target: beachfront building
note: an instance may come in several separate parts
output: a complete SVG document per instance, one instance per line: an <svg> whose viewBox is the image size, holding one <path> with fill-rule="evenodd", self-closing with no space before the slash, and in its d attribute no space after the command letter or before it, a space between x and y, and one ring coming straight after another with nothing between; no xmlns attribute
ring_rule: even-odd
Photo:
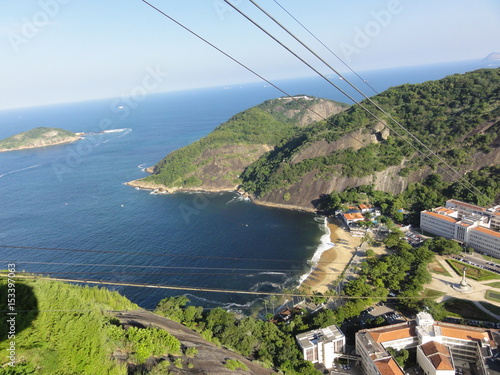
<svg viewBox="0 0 500 375"><path fill-rule="evenodd" d="M500 363L495 359L499 355L500 335L499 330L480 328L440 322L435 322L431 315L425 312L420 312L414 321L358 331L356 335L356 352L361 358L361 366L364 374L371 375L404 375L403 371L397 364L386 349L391 348L398 350L403 349L417 349L417 362L427 375L451 375L455 373L457 367L471 369L473 373L484 375L500 375Z"/></svg>
<svg viewBox="0 0 500 375"><path fill-rule="evenodd" d="M420 216L421 220L420 225L421 229L430 233L450 239L454 239L479 251L495 257L500 258L500 206L490 208L486 208L470 204L456 200L450 200L446 202L446 207L439 207L433 210L429 210L422 211Z"/></svg>
<svg viewBox="0 0 500 375"><path fill-rule="evenodd" d="M357 222L362 221L366 221L365 214L370 213L372 219L382 215L379 208L375 208L369 205L360 204L359 206L352 206L348 207L348 211L345 213L340 213L341 218L345 224L348 227Z"/></svg>
<svg viewBox="0 0 500 375"><path fill-rule="evenodd" d="M334 359L344 353L345 347L345 336L336 325L332 325L325 328L305 332L297 335L296 339L304 357L304 359L313 363L321 363L328 369L333 367Z"/></svg>
<svg viewBox="0 0 500 375"><path fill-rule="evenodd" d="M365 221L365 219L362 213L356 212L352 212L354 213L346 213L342 214L342 218L344 222L347 226L351 226L354 223L361 221Z"/></svg>

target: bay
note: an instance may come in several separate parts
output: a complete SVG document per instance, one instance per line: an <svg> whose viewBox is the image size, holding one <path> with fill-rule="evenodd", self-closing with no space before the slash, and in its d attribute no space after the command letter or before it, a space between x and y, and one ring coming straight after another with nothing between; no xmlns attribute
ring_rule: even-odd
<svg viewBox="0 0 500 375"><path fill-rule="evenodd" d="M240 111L284 94L263 83L248 84L152 95L144 98L122 98L0 111L0 139L39 126L59 127L74 131L98 133L103 130L120 129L115 133L96 134L76 143L39 149L0 153L0 268L6 268L8 263L16 263L17 269L60 277L237 290L279 292L283 287L297 285L299 278L311 268L308 262L319 247L324 230L322 220L308 213L256 206L231 193L154 195L125 186L125 182L146 176L144 168L153 165L170 152L197 140ZM414 83L480 67L476 61L451 64L364 72L363 76L380 92L390 86L409 82ZM220 306L244 310L263 301L255 296L230 293L193 292L188 294L194 303L209 307ZM304 78L279 82L279 86L291 94L306 94L342 101L347 101L321 79ZM173 290L111 286L144 308L153 308L162 297L183 293ZM337 78L338 85L346 84Z"/></svg>

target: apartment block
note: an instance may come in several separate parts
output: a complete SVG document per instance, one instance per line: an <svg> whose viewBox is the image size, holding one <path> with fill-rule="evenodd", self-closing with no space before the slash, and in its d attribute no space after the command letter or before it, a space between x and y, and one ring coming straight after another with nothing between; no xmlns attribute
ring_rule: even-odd
<svg viewBox="0 0 500 375"><path fill-rule="evenodd" d="M313 363L321 363L327 368L332 368L334 360L339 356L345 352L345 336L336 325L332 325L325 328L309 331L296 335L296 339L300 348L303 353L304 359Z"/></svg>
<svg viewBox="0 0 500 375"><path fill-rule="evenodd" d="M421 218L420 227L427 232L450 239L454 239L479 251L495 257L500 258L500 206L490 208L486 208L455 200L450 200L446 202L446 207L439 207L430 211L422 211L420 217Z"/></svg>

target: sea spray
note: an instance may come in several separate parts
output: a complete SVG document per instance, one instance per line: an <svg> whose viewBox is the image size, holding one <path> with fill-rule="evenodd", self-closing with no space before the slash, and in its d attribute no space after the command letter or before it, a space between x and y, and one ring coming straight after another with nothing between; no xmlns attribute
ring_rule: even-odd
<svg viewBox="0 0 500 375"><path fill-rule="evenodd" d="M319 245L312 258L310 262L311 268L309 272L301 276L299 280L299 288L305 280L311 275L315 268L321 258L321 255L326 251L330 249L334 244L331 243L331 232L328 226L328 222L326 216L323 221L323 224L325 228L325 234L321 237Z"/></svg>

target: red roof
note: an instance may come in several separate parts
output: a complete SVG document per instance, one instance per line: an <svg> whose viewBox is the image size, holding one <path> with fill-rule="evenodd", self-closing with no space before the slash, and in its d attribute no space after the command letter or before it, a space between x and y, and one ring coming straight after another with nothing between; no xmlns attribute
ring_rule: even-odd
<svg viewBox="0 0 500 375"><path fill-rule="evenodd" d="M447 202L451 202L459 206L465 207L473 209L480 211L486 211L486 209L482 207L475 205L467 203L457 200L452 199Z"/></svg>
<svg viewBox="0 0 500 375"><path fill-rule="evenodd" d="M447 337L465 340L476 341L484 341L484 338L491 342L491 338L488 330L484 329L474 329L473 327L454 325L454 326L437 324L441 329L442 335Z"/></svg>
<svg viewBox="0 0 500 375"><path fill-rule="evenodd" d="M413 326L404 325L395 327L376 330L370 330L369 332L373 339L377 342L386 342L416 336L415 327Z"/></svg>
<svg viewBox="0 0 500 375"><path fill-rule="evenodd" d="M440 219L455 223L459 221L458 219L443 215L432 212L427 211L423 211L425 212L421 212L424 214L439 218Z"/></svg>
<svg viewBox="0 0 500 375"><path fill-rule="evenodd" d="M440 370L455 370L451 361L451 355L449 349L444 345L440 343L434 341L430 341L420 346L420 347L425 355L431 362L435 369Z"/></svg>
<svg viewBox="0 0 500 375"><path fill-rule="evenodd" d="M360 213L345 213L344 216L346 220L364 220L364 216Z"/></svg>
<svg viewBox="0 0 500 375"><path fill-rule="evenodd" d="M500 238L500 232L492 230L487 228L481 227L478 227L471 229L474 230L487 234L491 236L498 237Z"/></svg>
<svg viewBox="0 0 500 375"><path fill-rule="evenodd" d="M404 375L404 373L401 369L397 364L393 358L387 358L385 359L379 360L374 362L381 375Z"/></svg>

